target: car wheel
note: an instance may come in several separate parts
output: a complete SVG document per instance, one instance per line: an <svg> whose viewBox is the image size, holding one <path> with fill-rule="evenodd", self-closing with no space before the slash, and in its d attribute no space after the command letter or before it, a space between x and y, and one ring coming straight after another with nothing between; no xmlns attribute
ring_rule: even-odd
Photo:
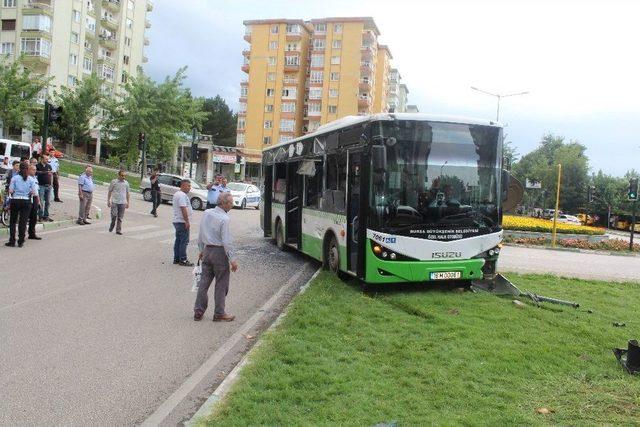
<svg viewBox="0 0 640 427"><path fill-rule="evenodd" d="M143 197L144 201L150 202L152 201L152 197L151 190L149 189L145 189L143 192Z"/></svg>
<svg viewBox="0 0 640 427"><path fill-rule="evenodd" d="M246 199L243 199L241 203L240 209L243 210L246 208Z"/></svg>
<svg viewBox="0 0 640 427"><path fill-rule="evenodd" d="M193 210L201 210L203 206L203 203L199 198L195 197L191 199L191 206Z"/></svg>

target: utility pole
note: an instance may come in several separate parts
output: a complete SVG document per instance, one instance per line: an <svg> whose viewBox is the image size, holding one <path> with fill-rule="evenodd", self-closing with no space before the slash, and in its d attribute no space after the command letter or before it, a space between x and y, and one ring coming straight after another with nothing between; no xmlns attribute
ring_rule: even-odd
<svg viewBox="0 0 640 427"><path fill-rule="evenodd" d="M636 219L636 211L637 201L634 201L632 205L632 222L630 230L630 241L629 250L633 252L633 245L635 229Z"/></svg>
<svg viewBox="0 0 640 427"><path fill-rule="evenodd" d="M628 196L628 200L632 202L632 221L630 229L630 243L629 250L633 252L633 244L635 228L636 218L636 209L638 198L639 182L639 178L631 178L629 182Z"/></svg>
<svg viewBox="0 0 640 427"><path fill-rule="evenodd" d="M197 155L196 157L197 151L196 138L197 130L195 126L194 125L192 132L192 140L190 161L189 178L193 177L192 172L193 174L193 163L194 159L197 159Z"/></svg>
<svg viewBox="0 0 640 427"><path fill-rule="evenodd" d="M552 245L555 249L556 246L557 228L557 220L559 208L560 189L561 185L561 171L562 169L561 164L558 164L558 174L557 187L556 202L555 206L553 223L552 240Z"/></svg>
<svg viewBox="0 0 640 427"><path fill-rule="evenodd" d="M46 151L48 135L50 107L48 100L45 100L44 108L43 127L43 135L41 143L42 149L42 154Z"/></svg>
<svg viewBox="0 0 640 427"><path fill-rule="evenodd" d="M146 171L146 137L145 133L140 133L139 135L138 148L142 151L141 166L141 179L144 179L144 175Z"/></svg>

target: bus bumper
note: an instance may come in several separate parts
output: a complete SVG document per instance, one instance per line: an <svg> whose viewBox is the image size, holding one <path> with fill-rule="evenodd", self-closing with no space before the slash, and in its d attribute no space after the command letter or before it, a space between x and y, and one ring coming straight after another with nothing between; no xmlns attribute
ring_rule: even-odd
<svg viewBox="0 0 640 427"><path fill-rule="evenodd" d="M414 282L426 282L433 281L431 278L431 273L442 272L460 272L460 277L458 280L481 280L483 276L482 268L485 263L485 259L479 258L460 260L436 261L390 261L382 260L377 257L368 249L366 253L367 258L366 263L365 282L370 283L391 283Z"/></svg>

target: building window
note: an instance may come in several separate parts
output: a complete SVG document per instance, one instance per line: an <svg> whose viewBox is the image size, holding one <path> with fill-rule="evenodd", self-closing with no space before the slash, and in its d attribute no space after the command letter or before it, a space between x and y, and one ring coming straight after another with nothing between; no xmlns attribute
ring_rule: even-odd
<svg viewBox="0 0 640 427"><path fill-rule="evenodd" d="M311 71L310 74L310 83L322 83L323 81L323 71Z"/></svg>
<svg viewBox="0 0 640 427"><path fill-rule="evenodd" d="M103 78L107 80L112 81L114 80L114 68L110 66L103 65L99 67L98 71L98 75Z"/></svg>
<svg viewBox="0 0 640 427"><path fill-rule="evenodd" d="M272 72L271 72L267 74L267 80L270 81L275 81L276 79L276 73Z"/></svg>
<svg viewBox="0 0 640 427"><path fill-rule="evenodd" d="M128 75L127 73L123 71L121 74L121 83L127 83L128 79Z"/></svg>
<svg viewBox="0 0 640 427"><path fill-rule="evenodd" d="M128 0L128 2L127 6L128 10L134 10L134 4L133 0Z"/></svg>
<svg viewBox="0 0 640 427"><path fill-rule="evenodd" d="M271 34L278 34L279 30L279 26L276 24L274 25L272 25L270 30Z"/></svg>
<svg viewBox="0 0 640 427"><path fill-rule="evenodd" d="M68 78L68 85L70 86L74 86L77 82L77 77L73 76L74 75L69 75Z"/></svg>
<svg viewBox="0 0 640 427"><path fill-rule="evenodd" d="M332 72L330 75L330 80L333 81L339 81L340 77L340 73L336 72Z"/></svg>
<svg viewBox="0 0 640 427"><path fill-rule="evenodd" d="M288 88L283 88L282 93L282 97L284 98L295 99L297 96L297 89L292 87Z"/></svg>
<svg viewBox="0 0 640 427"><path fill-rule="evenodd" d="M93 62L92 58L85 57L83 60L83 71L87 73L91 73L93 69Z"/></svg>
<svg viewBox="0 0 640 427"><path fill-rule="evenodd" d="M299 51L299 45L296 43L288 43L287 46L286 50L289 51Z"/></svg>
<svg viewBox="0 0 640 427"><path fill-rule="evenodd" d="M280 130L283 131L288 131L290 132L294 130L295 122L294 120L288 119L282 119L280 122Z"/></svg>
<svg viewBox="0 0 640 427"><path fill-rule="evenodd" d="M236 135L236 145L239 146L244 146L245 140L245 134L241 133Z"/></svg>
<svg viewBox="0 0 640 427"><path fill-rule="evenodd" d="M271 120L267 120L265 121L264 122L264 129L272 129L273 127L273 122Z"/></svg>
<svg viewBox="0 0 640 427"><path fill-rule="evenodd" d="M77 23L79 23L81 20L81 15L80 11L74 9L73 11L72 9L72 20Z"/></svg>
<svg viewBox="0 0 640 427"><path fill-rule="evenodd" d="M282 143L290 141L294 138L293 137L289 135L281 135L279 138L279 142Z"/></svg>
<svg viewBox="0 0 640 427"><path fill-rule="evenodd" d="M77 66L78 62L78 55L73 53L71 53L69 57L69 61L70 65L75 66Z"/></svg>
<svg viewBox="0 0 640 427"><path fill-rule="evenodd" d="M319 24L315 24L314 30L316 31L314 32L322 33L326 32L326 23L317 23Z"/></svg>
<svg viewBox="0 0 640 427"><path fill-rule="evenodd" d="M71 42L75 44L79 44L79 42L80 38L79 33L75 32L71 32Z"/></svg>
<svg viewBox="0 0 640 427"><path fill-rule="evenodd" d="M272 137L270 136L266 136L264 137L263 138L263 144L268 145L269 143L270 145L272 141Z"/></svg>
<svg viewBox="0 0 640 427"><path fill-rule="evenodd" d="M332 45L333 49L341 49L342 46L341 41L342 40L333 40L333 41Z"/></svg>
<svg viewBox="0 0 640 427"><path fill-rule="evenodd" d="M334 65L339 65L340 63L340 56L332 56L331 59L331 64Z"/></svg>
<svg viewBox="0 0 640 427"><path fill-rule="evenodd" d="M126 55L124 55L123 58L123 62L125 65L129 65L130 59L130 57Z"/></svg>
<svg viewBox="0 0 640 427"><path fill-rule="evenodd" d="M13 54L14 50L15 44L11 42L2 42L0 46L0 54L7 55Z"/></svg>
<svg viewBox="0 0 640 427"><path fill-rule="evenodd" d="M92 17L87 16L85 20L85 25L86 29L92 33L95 33L96 27L96 19Z"/></svg>
<svg viewBox="0 0 640 427"><path fill-rule="evenodd" d="M297 24L287 24L286 27L286 32L289 34L300 34L300 26Z"/></svg>
<svg viewBox="0 0 640 427"><path fill-rule="evenodd" d="M3 7L8 8L16 7L17 0L4 0L3 3Z"/></svg>
<svg viewBox="0 0 640 427"><path fill-rule="evenodd" d="M237 128L238 129L242 130L245 129L245 119L241 117L241 118L238 119Z"/></svg>
<svg viewBox="0 0 640 427"><path fill-rule="evenodd" d="M51 32L51 17L44 15L23 15L22 30L40 31Z"/></svg>
<svg viewBox="0 0 640 427"><path fill-rule="evenodd" d="M278 42L276 41L273 41L269 42L269 49L272 50L277 50L278 48Z"/></svg>
<svg viewBox="0 0 640 427"><path fill-rule="evenodd" d="M35 56L50 57L50 48L51 46L49 41L45 39L35 38L21 38L21 52L28 56Z"/></svg>
<svg viewBox="0 0 640 427"><path fill-rule="evenodd" d="M268 64L272 66L276 65L277 61L277 58L275 57L269 57Z"/></svg>
<svg viewBox="0 0 640 427"><path fill-rule="evenodd" d="M324 39L314 39L313 42L313 50L324 50L326 45L326 40Z"/></svg>
<svg viewBox="0 0 640 427"><path fill-rule="evenodd" d="M126 21L126 26L128 29L132 29L133 27L133 20L129 18L127 18Z"/></svg>
<svg viewBox="0 0 640 427"><path fill-rule="evenodd" d="M285 56L285 65L290 66L296 66L300 65L300 57L298 56Z"/></svg>
<svg viewBox="0 0 640 427"><path fill-rule="evenodd" d="M3 19L1 22L1 30L4 31L14 31L16 28L16 20L14 19Z"/></svg>
<svg viewBox="0 0 640 427"><path fill-rule="evenodd" d="M321 111L321 103L317 103L313 102L315 103L310 103L308 106L308 111L309 115L320 115Z"/></svg>
<svg viewBox="0 0 640 427"><path fill-rule="evenodd" d="M266 96L269 97L273 97L275 92L276 91L272 88L268 88L267 90L266 88Z"/></svg>
<svg viewBox="0 0 640 427"><path fill-rule="evenodd" d="M292 102L286 102L281 104L281 111L284 112L290 113L294 113L296 109L296 104Z"/></svg>
<svg viewBox="0 0 640 427"><path fill-rule="evenodd" d="M334 25L333 29L334 33L342 33L343 25L341 24L334 24Z"/></svg>
<svg viewBox="0 0 640 427"><path fill-rule="evenodd" d="M131 38L127 37L125 37L124 42L125 45L129 47L131 46Z"/></svg>
<svg viewBox="0 0 640 427"><path fill-rule="evenodd" d="M329 89L329 97L332 98L337 98L338 96L338 89Z"/></svg>
<svg viewBox="0 0 640 427"><path fill-rule="evenodd" d="M331 114L336 114L337 112L337 106L333 105L329 105L328 108L328 113Z"/></svg>
<svg viewBox="0 0 640 427"><path fill-rule="evenodd" d="M273 112L274 108L273 104L265 104L265 112L269 113Z"/></svg>
<svg viewBox="0 0 640 427"><path fill-rule="evenodd" d="M324 55L317 55L317 54L311 56L311 67L323 67L324 65Z"/></svg>
<svg viewBox="0 0 640 427"><path fill-rule="evenodd" d="M309 99L321 99L322 97L322 88L310 88L309 91Z"/></svg>
<svg viewBox="0 0 640 427"><path fill-rule="evenodd" d="M248 87L246 86L242 86L241 89L241 97L246 97L248 94Z"/></svg>

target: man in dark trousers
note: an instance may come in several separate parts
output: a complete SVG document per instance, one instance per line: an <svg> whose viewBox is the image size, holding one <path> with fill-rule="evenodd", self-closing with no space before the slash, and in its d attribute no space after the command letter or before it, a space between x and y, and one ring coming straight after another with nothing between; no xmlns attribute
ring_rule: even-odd
<svg viewBox="0 0 640 427"><path fill-rule="evenodd" d="M233 196L229 193L221 193L218 198L216 207L205 211L200 225L198 242L202 264L202 274L198 286L198 291L194 309L194 320L201 320L208 306L208 290L215 276L216 281L214 294L215 306L213 320L231 322L236 317L225 312L226 297L229 287L230 272L237 272L238 266L232 245L232 238L229 228L230 219L228 213L233 208Z"/></svg>
<svg viewBox="0 0 640 427"><path fill-rule="evenodd" d="M50 194L52 186L53 177L52 168L48 161L49 160L48 155L44 154L40 157L40 162L36 165L37 173L37 178L39 189L39 194L40 206L38 214L40 220L45 221L53 221L49 216Z"/></svg>
<svg viewBox="0 0 640 427"><path fill-rule="evenodd" d="M159 173L158 169L154 169L152 175L150 176L151 192L152 210L150 214L157 218L157 209L161 202L161 192L159 182Z"/></svg>
<svg viewBox="0 0 640 427"><path fill-rule="evenodd" d="M28 239L33 240L42 240L42 238L36 235L36 226L37 224L39 207L40 203L38 194L40 193L36 182L36 191L32 198L32 203L31 208L28 219ZM35 165L30 165L28 171L28 175L37 181L35 177L37 171Z"/></svg>

